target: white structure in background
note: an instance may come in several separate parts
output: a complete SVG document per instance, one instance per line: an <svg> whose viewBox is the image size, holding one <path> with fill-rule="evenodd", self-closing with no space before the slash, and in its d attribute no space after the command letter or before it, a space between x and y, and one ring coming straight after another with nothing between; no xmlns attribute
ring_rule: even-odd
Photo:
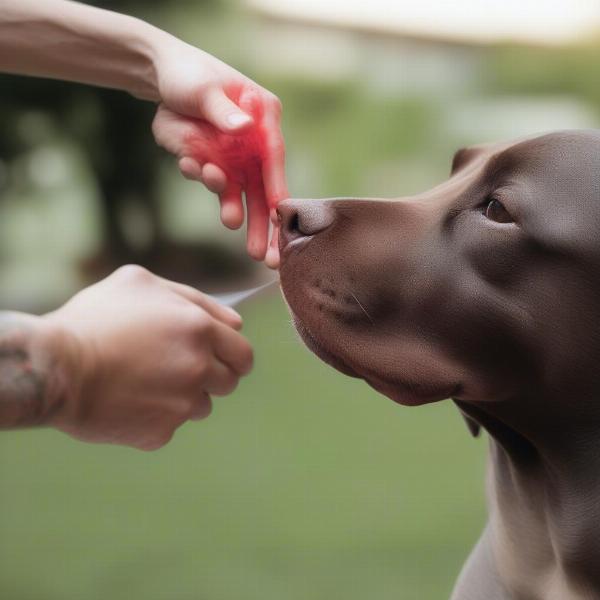
<svg viewBox="0 0 600 600"><path fill-rule="evenodd" d="M246 0L252 7L265 13L287 19L304 20L345 27L360 27L385 31L395 35L404 34L480 43L495 43L505 41L518 41L528 43L557 44L572 42L597 32L600 27L600 3L595 0L368 0L265 0Z"/></svg>
<svg viewBox="0 0 600 600"><path fill-rule="evenodd" d="M256 16L253 37L255 48L253 56L262 70L270 70L278 74L292 73L312 79L357 81L378 95L415 95L438 93L440 89L451 95L471 90L476 81L479 58L478 46L464 41L395 31L386 28L326 20L268 9L256 0L252 0L251 7Z"/></svg>
<svg viewBox="0 0 600 600"><path fill-rule="evenodd" d="M492 45L511 40L534 46L570 43L600 32L600 1L592 0L368 0L245 0L256 18L253 39L256 47L254 56L261 69L281 74L291 73L313 79L358 81L373 94L379 96L419 96L443 103L450 135L468 139L508 137L557 128L598 126L598 122L592 111L574 98L499 98L489 101L477 97L481 61Z"/></svg>
<svg viewBox="0 0 600 600"><path fill-rule="evenodd" d="M600 126L597 116L591 108L576 98L566 96L542 97L504 96L500 98L485 99L464 99L449 105L445 121L445 132L452 139L482 142L516 138L521 136L547 132L551 130L587 128L594 128Z"/></svg>

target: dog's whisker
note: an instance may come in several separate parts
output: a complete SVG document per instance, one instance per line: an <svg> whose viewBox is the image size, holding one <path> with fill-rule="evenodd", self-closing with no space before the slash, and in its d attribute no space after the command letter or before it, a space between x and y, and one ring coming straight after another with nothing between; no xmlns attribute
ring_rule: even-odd
<svg viewBox="0 0 600 600"><path fill-rule="evenodd" d="M371 323L371 324L375 324L373 320L365 308L358 299L355 294L351 291L350 290L350 294L354 299L363 312L367 317Z"/></svg>

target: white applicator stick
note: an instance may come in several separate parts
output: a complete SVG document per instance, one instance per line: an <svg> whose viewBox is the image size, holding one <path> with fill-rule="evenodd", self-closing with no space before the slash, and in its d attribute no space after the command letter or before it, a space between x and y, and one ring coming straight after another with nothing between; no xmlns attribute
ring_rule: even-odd
<svg viewBox="0 0 600 600"><path fill-rule="evenodd" d="M221 304L232 308L237 306L241 303L257 294L268 287L280 281L277 279L253 288L237 291L210 295L212 298Z"/></svg>

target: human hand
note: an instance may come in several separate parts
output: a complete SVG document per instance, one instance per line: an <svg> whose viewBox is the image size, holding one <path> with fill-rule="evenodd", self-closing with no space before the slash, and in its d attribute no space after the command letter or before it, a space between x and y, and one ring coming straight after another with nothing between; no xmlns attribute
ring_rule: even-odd
<svg viewBox="0 0 600 600"><path fill-rule="evenodd" d="M274 219L274 206L288 195L284 169L284 145L280 124L281 103L274 95L237 71L210 55L141 20L75 2L59 0L0 2L0 71L70 80L125 90L137 97L163 104L153 124L156 141L178 156L180 169L186 177L202 181L220 196L222 220L228 227L241 227L244 217L241 195L245 191L249 217L248 250L254 258L262 260L266 253L270 211ZM271 266L276 266L279 257L275 238L266 261ZM198 123L204 124L197 136Z"/></svg>
<svg viewBox="0 0 600 600"><path fill-rule="evenodd" d="M146 450L159 449L169 441L178 427L188 420L205 418L211 411L211 395L226 395L234 390L240 378L251 370L252 352L250 345L240 333L241 319L233 310L223 307L194 288L160 278L138 266L125 266L104 280L80 292L58 310L43 317L54 331L60 331L61 348L70 348L69 371L63 379L68 380L68 392L51 418L50 425L84 441L116 443Z"/></svg>
<svg viewBox="0 0 600 600"><path fill-rule="evenodd" d="M288 196L285 174L285 147L280 125L281 105L277 97L232 68L210 55L178 41L163 44L157 53L156 66L159 95L162 101L152 126L156 142L179 158L179 168L185 177L203 182L207 188L219 195L222 221L229 228L238 228L245 222L241 192L245 193L248 221L247 250L254 259L265 260L273 269L278 265L277 224L274 209L280 200ZM273 222L273 237L268 245L269 219Z"/></svg>

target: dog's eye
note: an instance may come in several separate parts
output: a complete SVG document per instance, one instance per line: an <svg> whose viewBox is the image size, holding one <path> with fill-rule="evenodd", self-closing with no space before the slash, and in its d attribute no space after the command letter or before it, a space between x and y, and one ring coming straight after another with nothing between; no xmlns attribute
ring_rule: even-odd
<svg viewBox="0 0 600 600"><path fill-rule="evenodd" d="M515 222L513 218L501 202L496 199L491 199L487 204L485 208L485 216L492 221L500 223L510 223Z"/></svg>

